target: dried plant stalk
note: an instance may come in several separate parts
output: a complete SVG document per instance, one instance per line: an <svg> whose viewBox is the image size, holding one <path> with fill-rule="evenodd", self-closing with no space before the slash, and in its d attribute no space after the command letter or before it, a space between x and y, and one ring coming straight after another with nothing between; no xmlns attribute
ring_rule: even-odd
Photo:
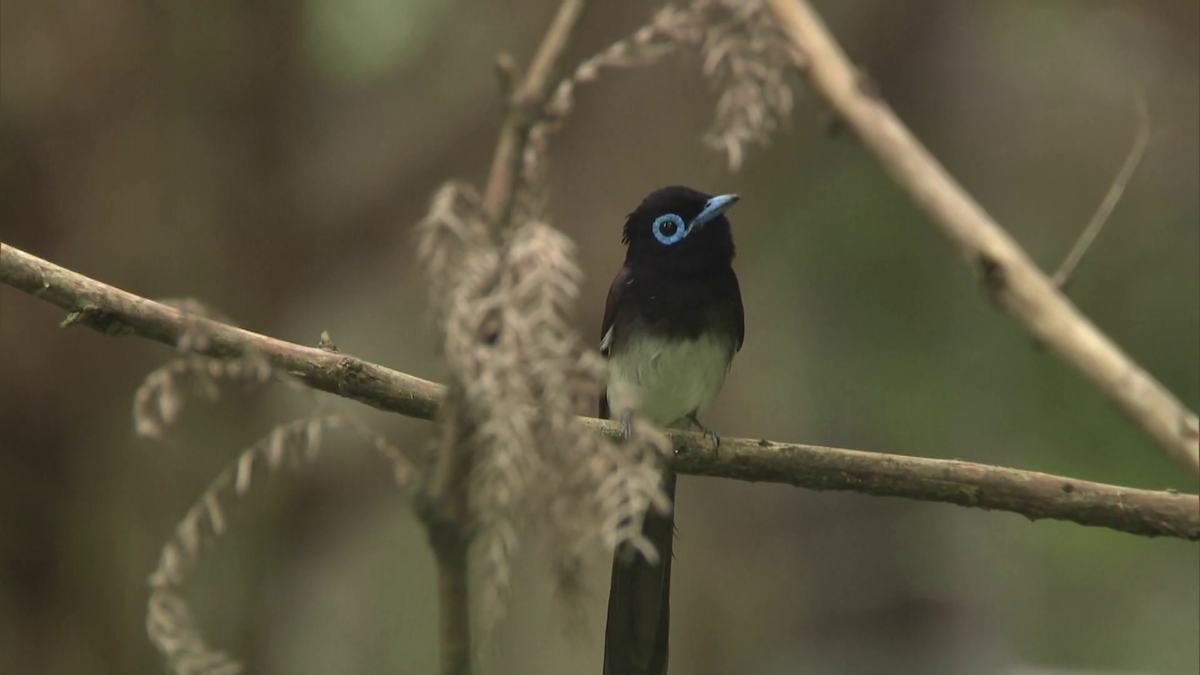
<svg viewBox="0 0 1200 675"><path fill-rule="evenodd" d="M670 508L658 484L658 462L667 444L663 436L645 428L638 441L621 448L582 425L576 415L593 407L605 380L605 364L593 348L586 346L571 323L582 277L571 241L545 223L525 220L502 242L457 234L479 230L469 225L466 214L439 207L448 203L468 204L448 196L460 187L450 184L440 191L419 231L419 251L441 307L435 309L445 331L444 354L454 382L448 393L437 449L445 458L447 443L456 443L470 455L468 515L471 530L474 586L484 634L504 613L522 524L553 514L552 527L542 529L560 590L579 590L578 570L589 547L599 542L611 549L622 541L640 538L640 520L648 507Z"/></svg>
<svg viewBox="0 0 1200 675"><path fill-rule="evenodd" d="M285 466L300 467L315 460L330 431L347 431L362 440L392 464L398 482L405 484L412 479L411 466L400 449L356 420L338 414L302 418L279 426L246 450L211 482L176 527L175 535L163 546L157 567L149 578L150 593L146 626L151 641L164 655L176 675L231 675L242 672L242 665L234 658L209 646L195 622L181 588L199 562L204 543L223 536L228 526L227 504L247 496L261 472L276 473Z"/></svg>
<svg viewBox="0 0 1200 675"><path fill-rule="evenodd" d="M730 171L738 171L744 162L747 144L768 145L772 137L791 115L795 98L793 84L806 59L780 31L763 0L695 0L686 9L668 5L659 10L646 25L579 64L573 72L559 83L544 109L544 119L533 127L524 155L521 213L525 218L541 218L546 204L546 176L549 141L575 106L575 92L579 86L595 81L604 70L650 66L682 48L699 54L703 74L719 93L713 123L704 135L705 146L725 154Z"/></svg>

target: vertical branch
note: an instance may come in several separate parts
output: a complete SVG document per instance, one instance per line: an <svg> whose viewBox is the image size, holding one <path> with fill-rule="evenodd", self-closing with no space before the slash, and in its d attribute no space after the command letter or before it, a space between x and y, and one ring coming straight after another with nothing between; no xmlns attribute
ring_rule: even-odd
<svg viewBox="0 0 1200 675"><path fill-rule="evenodd" d="M438 567L440 661L442 675L468 675L472 672L471 605L469 590L469 556L478 519L471 512L471 478L476 465L475 420L464 410L463 379L469 374L454 373L446 403L449 409L442 415L437 464L419 506ZM513 204L521 187L522 164L531 129L543 113L554 72L586 6L586 0L563 0L523 79L508 94L508 112L502 125L483 197L478 212L491 233L492 244L499 244L512 219ZM499 64L503 76L515 81L515 65L502 60ZM449 292L440 299L447 314L453 311L449 304L464 300ZM486 337L472 334L469 340L488 342ZM494 289L477 288L478 294L487 295Z"/></svg>
<svg viewBox="0 0 1200 675"><path fill-rule="evenodd" d="M439 629L439 655L441 675L469 675L472 671L468 561L469 538L459 522L427 522L429 540L433 549L438 570ZM458 505L465 512L465 502ZM466 492L459 492L465 499Z"/></svg>
<svg viewBox="0 0 1200 675"><path fill-rule="evenodd" d="M501 130L481 207L483 213L497 238L508 225L519 184L520 168L530 130L540 114L552 83L551 77L586 6L586 0L564 0L549 28L524 78L510 99L510 110ZM471 467L470 458L463 455L462 435L451 433L443 444L438 474L434 482L434 496L436 500L448 498L450 492L466 489L465 483Z"/></svg>
<svg viewBox="0 0 1200 675"><path fill-rule="evenodd" d="M430 480L416 504L418 512L425 526L437 567L439 615L439 658L441 675L470 675L472 671L472 654L468 565L468 554L471 540L469 516L468 493L471 453L465 430L469 423L460 414L457 398L451 394L438 441L438 461Z"/></svg>
<svg viewBox="0 0 1200 675"><path fill-rule="evenodd" d="M483 213L497 235L507 227L519 185L523 155L530 131L542 113L549 91L554 82L552 76L587 4L585 0L564 0L545 36L522 82L514 91L508 103L509 110L501 130L484 194L482 207Z"/></svg>

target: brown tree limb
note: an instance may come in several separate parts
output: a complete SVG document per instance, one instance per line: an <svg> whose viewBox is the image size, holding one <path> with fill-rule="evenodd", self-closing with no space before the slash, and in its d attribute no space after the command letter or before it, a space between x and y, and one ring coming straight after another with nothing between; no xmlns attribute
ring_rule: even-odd
<svg viewBox="0 0 1200 675"><path fill-rule="evenodd" d="M207 339L194 347L207 356L230 358L258 352L274 367L298 378L313 388L359 401L377 408L423 419L433 419L443 392L441 385L339 353L290 343L182 312L172 307L117 289L0 243L0 281L69 311L63 326L84 325L111 336L134 334L175 347L191 331L201 331Z"/></svg>
<svg viewBox="0 0 1200 675"><path fill-rule="evenodd" d="M807 56L807 74L815 90L824 97L887 171L937 227L960 248L970 264L979 270L989 296L1028 329L1037 340L1074 366L1172 456L1200 476L1200 421L1175 396L1133 361L1087 319L1032 262L1022 249L947 172L896 116L887 104L860 77L815 11L803 0L768 0L786 35Z"/></svg>
<svg viewBox="0 0 1200 675"><path fill-rule="evenodd" d="M722 439L719 455L715 457L710 444L694 434L675 433L673 467L678 473L787 484L815 490L839 490L884 497L896 497L1023 514L1031 520L1048 519L1063 520L1147 536L1170 536L1200 540L1200 496L1177 493L1127 488L1041 473L954 460L933 459L760 440Z"/></svg>
<svg viewBox="0 0 1200 675"><path fill-rule="evenodd" d="M1048 518L1147 536L1168 536L1200 541L1200 496L1120 487L1039 473L958 461L931 459L749 439L724 438L717 454L702 435L683 432L669 432L676 446L671 468L679 473L787 484L817 490L842 490L878 496L899 497L1017 513L1033 519ZM82 324L113 336L134 334L174 346L189 330L202 329L209 339L193 343L198 352L216 357L233 357L255 353L314 388L410 417L432 420L444 395L443 386L350 356L293 344L217 322L200 319L167 306L106 285L0 243L0 281L69 311L67 324ZM616 439L621 437L619 426L607 420L587 419L589 426Z"/></svg>

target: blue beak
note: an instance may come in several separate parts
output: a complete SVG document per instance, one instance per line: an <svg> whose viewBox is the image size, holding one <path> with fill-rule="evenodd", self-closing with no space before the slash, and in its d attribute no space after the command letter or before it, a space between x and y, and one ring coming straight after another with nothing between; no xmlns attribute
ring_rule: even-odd
<svg viewBox="0 0 1200 675"><path fill-rule="evenodd" d="M730 208L739 200L739 196L735 194L727 194L713 197L707 202L703 210L688 225L688 230L701 227L725 213Z"/></svg>

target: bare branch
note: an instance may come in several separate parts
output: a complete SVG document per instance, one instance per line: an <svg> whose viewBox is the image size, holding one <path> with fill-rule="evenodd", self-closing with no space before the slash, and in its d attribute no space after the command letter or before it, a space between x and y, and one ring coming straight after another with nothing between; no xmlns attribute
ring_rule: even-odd
<svg viewBox="0 0 1200 675"><path fill-rule="evenodd" d="M575 371L580 379L598 383L600 376L583 372L578 338L569 329L547 288L558 288L573 300L578 284L570 251L556 258L563 265L520 265L517 253L540 233L543 254L558 234L522 219L514 225L513 209L522 185L524 155L532 128L542 116L558 63L586 6L585 0L563 0L523 79L516 84L518 70L511 58L501 56L496 65L510 106L501 130L482 200L467 185L449 184L439 192L430 213L418 228L419 257L430 279L432 305L444 334L444 353L450 369L450 389L437 420L437 468L417 500L438 563L442 665L443 675L469 675L472 669L471 604L468 592L471 551L482 550L480 585L484 636L503 614L510 576L509 564L517 543L511 522L524 480L532 479L537 462L534 441L564 441L537 431L548 420L524 414L537 391L557 397L569 393L536 376L528 366L530 360L557 367L555 383L565 386L572 379L563 373ZM536 272L548 273L545 283L535 283ZM522 294L522 280L534 288Z"/></svg>
<svg viewBox="0 0 1200 675"><path fill-rule="evenodd" d="M863 86L862 80L814 10L803 0L769 0L786 33L807 58L809 80L899 185L980 272L988 294L1036 337L1076 368L1170 454L1200 477L1200 421L1176 397L1119 349L1082 314L1031 261L1022 249L947 172L870 87Z"/></svg>
<svg viewBox="0 0 1200 675"><path fill-rule="evenodd" d="M803 56L780 31L762 0L693 0L687 7L662 6L644 26L578 64L573 72L560 81L543 108L543 118L532 127L525 154L523 196L529 213L540 214L545 202L545 177L549 138L558 131L574 107L576 88L594 82L605 70L648 66L683 48L693 49L700 58L703 74L719 94L714 121L704 135L704 145L725 155L730 171L740 170L748 144L767 146L774 133L789 120L794 98L789 77L803 65Z"/></svg>
<svg viewBox="0 0 1200 675"><path fill-rule="evenodd" d="M1137 129L1134 143L1101 203L1060 267L1052 277L1053 283L1059 288L1065 290L1069 284L1075 269L1108 220L1141 162L1150 141L1150 122L1148 109L1144 98L1140 97L1137 100Z"/></svg>
<svg viewBox="0 0 1200 675"><path fill-rule="evenodd" d="M65 309L80 323L111 336L134 334L175 347L197 325L208 338L193 346L199 354L232 359L255 353L263 355L274 368L297 377L313 388L363 402L374 407L424 419L432 419L443 391L440 385L342 354L285 342L225 324L193 316L157 302L128 293L40 259L5 244L0 245L0 281Z"/></svg>
<svg viewBox="0 0 1200 675"><path fill-rule="evenodd" d="M522 82L516 89L509 101L509 110L500 133L483 199L483 211L490 224L499 231L505 229L509 221L522 173L521 168L525 146L531 129L540 115L550 89L554 84L552 76L575 28L586 6L585 0L563 0Z"/></svg>
<svg viewBox="0 0 1200 675"><path fill-rule="evenodd" d="M469 675L472 671L472 657L468 557L470 543L465 523L465 515L454 514L454 520L441 520L445 513L423 512L422 516L437 565L439 604L439 630L440 674L445 675Z"/></svg>
<svg viewBox="0 0 1200 675"><path fill-rule="evenodd" d="M942 460L749 439L722 439L718 457L698 434L672 433L676 453L671 466L679 473L788 484L809 489L849 491L883 497L897 497L1018 513L1032 520L1045 519L1063 520L1147 536L1168 536L1200 540L1200 497L1172 492L1133 489L1034 472L954 460Z"/></svg>
<svg viewBox="0 0 1200 675"><path fill-rule="evenodd" d="M683 432L668 432L677 450L670 467L679 473L788 484L819 490L839 490L948 503L1018 513L1034 519L1049 518L1147 536L1168 536L1200 541L1200 498L1194 494L1130 489L1038 473L965 462L930 459L747 439L723 438L720 453L713 453L702 436ZM254 349L274 365L296 375L313 388L412 417L432 420L443 398L445 387L356 358L300 346L215 322L203 324L211 338L204 347L208 355L234 357ZM71 312L79 312L91 318L83 323L110 335L134 334L173 346L193 319L165 305L121 291L8 246L0 246L0 280ZM614 439L622 434L617 424L582 417L582 422Z"/></svg>

